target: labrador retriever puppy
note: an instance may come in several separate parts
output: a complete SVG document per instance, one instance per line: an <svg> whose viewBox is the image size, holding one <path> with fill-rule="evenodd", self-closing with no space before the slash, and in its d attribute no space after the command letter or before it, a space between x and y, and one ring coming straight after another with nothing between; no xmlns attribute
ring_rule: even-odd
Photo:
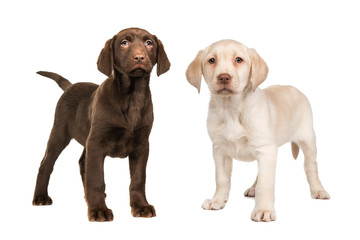
<svg viewBox="0 0 360 240"><path fill-rule="evenodd" d="M92 83L80 83L72 84L66 79L57 74L49 72L38 72L38 74L54 79L64 91L57 104L54 123L47 146L46 152L39 169L33 201L33 205L52 205L52 200L48 195L47 189L51 172L58 156L69 143L71 139L75 139L85 147L79 161L81 175L85 191L85 196L88 206L88 217L90 221L113 221L113 212L105 205L104 160L106 156L123 158L129 157L130 174L131 178L130 189L130 204L133 217L152 217L156 216L154 207L148 203L145 194L146 167L149 153L149 136L153 122L153 108L149 86L150 74L155 64L157 64L157 76L169 71L170 64L161 41L157 37L142 29L136 28L129 28L121 31L105 43L97 62L98 70L109 77L99 86Z"/></svg>
<svg viewBox="0 0 360 240"><path fill-rule="evenodd" d="M245 192L245 196L255 197L255 207L250 218L255 221L273 221L277 219L274 207L274 187L278 147L290 141L293 155L296 160L300 147L305 155L305 172L310 186L311 196L317 199L330 199L329 195L324 189L319 179L316 158L317 151L313 127L312 112L307 98L296 88L289 86L274 86L261 90L258 86L266 79L268 72L267 65L254 49L248 48L239 42L231 40L222 40L211 45L205 49L200 51L188 67L186 73L187 80L200 92L201 78L203 76L211 93L208 115L207 126L209 135L213 143L213 153L216 169L216 190L213 198L205 200L202 207L208 210L216 210L224 208L229 196L233 158L244 161L258 160L258 175L254 184Z"/></svg>

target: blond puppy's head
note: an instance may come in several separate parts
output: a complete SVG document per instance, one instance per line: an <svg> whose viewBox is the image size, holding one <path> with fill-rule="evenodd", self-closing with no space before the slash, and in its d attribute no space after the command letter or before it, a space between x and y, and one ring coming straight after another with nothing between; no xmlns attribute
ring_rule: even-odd
<svg viewBox="0 0 360 240"><path fill-rule="evenodd" d="M201 76L203 75L210 91L213 94L226 96L236 94L241 94L248 85L253 91L266 79L268 72L268 68L265 62L257 53L254 49L250 49L238 42L233 40L222 40L213 44L203 50L200 50L195 58L188 67L186 72L186 76L189 83L198 89L200 93L201 81Z"/></svg>

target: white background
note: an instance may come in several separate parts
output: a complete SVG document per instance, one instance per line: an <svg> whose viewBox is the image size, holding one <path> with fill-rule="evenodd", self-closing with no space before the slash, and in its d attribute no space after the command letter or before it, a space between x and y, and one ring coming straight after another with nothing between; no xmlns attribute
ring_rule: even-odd
<svg viewBox="0 0 360 240"><path fill-rule="evenodd" d="M0 161L0 239L7 239L249 239L328 239L359 239L359 134L359 103L360 9L355 1L187 1L65 1L1 1L0 6L0 76L1 138ZM86 205L77 161L82 153L82 146L73 140L60 156L50 180L49 193L55 203L48 207L35 207L31 204L38 170L52 125L56 102L63 92L53 81L34 74L38 70L54 71L74 82L87 81L99 84L107 78L96 69L97 58L106 41L122 29L134 26L144 28L161 38L172 65L170 71L159 77L153 72L151 82L155 119L150 141L150 154L147 172L147 199L156 208L157 217L150 219L133 218L130 212L128 187L129 183L128 160L106 158L107 205L113 210L115 217L112 223L88 223ZM232 188L227 206L222 211L206 211L201 209L202 200L212 197L215 187L214 168L209 137L206 130L206 121L209 93L204 82L200 94L186 81L185 70L200 49L223 38L232 38L256 49L268 64L270 70L268 78L260 87L276 84L294 85L307 95L313 107L315 129L317 136L319 173L324 186L331 196L331 201L311 200L309 189L303 169L303 154L294 162L289 143L279 149L276 182L276 209L278 220L271 223L254 223L249 218L255 202L242 194L256 179L257 163L234 162Z"/></svg>

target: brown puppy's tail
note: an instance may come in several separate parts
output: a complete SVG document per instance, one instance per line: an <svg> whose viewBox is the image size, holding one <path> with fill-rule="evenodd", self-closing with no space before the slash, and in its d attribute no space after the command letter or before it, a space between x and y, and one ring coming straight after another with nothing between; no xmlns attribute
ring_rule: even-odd
<svg viewBox="0 0 360 240"><path fill-rule="evenodd" d="M295 142L291 142L291 144L292 154L295 160L297 159L299 152L299 147Z"/></svg>
<svg viewBox="0 0 360 240"><path fill-rule="evenodd" d="M62 90L66 91L72 84L70 81L63 77L55 73L51 72L42 71L38 71L37 74L53 79L59 86Z"/></svg>

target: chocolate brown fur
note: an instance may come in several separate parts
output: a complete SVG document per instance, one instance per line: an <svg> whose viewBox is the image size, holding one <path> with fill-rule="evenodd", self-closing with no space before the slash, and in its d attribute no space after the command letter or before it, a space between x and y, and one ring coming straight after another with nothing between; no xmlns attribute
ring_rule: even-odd
<svg viewBox="0 0 360 240"><path fill-rule="evenodd" d="M122 31L106 42L105 46L101 52L98 61L98 69L109 77L99 86L92 83L80 83L72 84L64 78L57 74L48 72L38 72L38 74L54 79L64 91L57 104L54 123L48 142L46 152L39 169L33 201L33 205L52 205L52 200L48 195L47 189L51 173L55 162L62 150L67 146L71 139L75 139L85 147L79 161L80 171L84 186L86 199L88 206L88 217L90 221L113 221L113 214L105 203L104 160L106 156L123 158L129 157L130 174L131 178L130 189L130 205L134 217L156 217L155 208L146 201L145 190L146 168L149 152L149 136L153 121L153 108L149 86L150 74L154 65L157 64L157 76L163 74L171 67L161 41L143 29L131 28Z"/></svg>

